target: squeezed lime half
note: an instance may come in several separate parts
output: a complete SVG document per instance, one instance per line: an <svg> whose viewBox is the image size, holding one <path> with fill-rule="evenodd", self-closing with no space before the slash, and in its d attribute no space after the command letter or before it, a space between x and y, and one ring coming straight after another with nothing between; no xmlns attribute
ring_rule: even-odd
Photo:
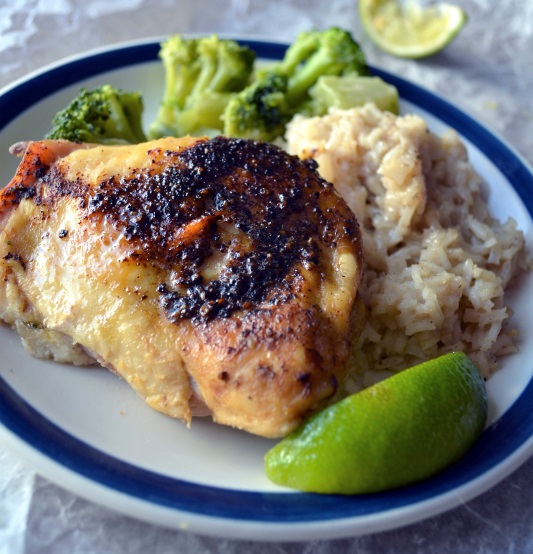
<svg viewBox="0 0 533 554"><path fill-rule="evenodd" d="M397 57L414 58L421 58L437 53L450 43L457 35L467 22L467 17L463 9L456 5L442 2L424 7L412 0L403 2L396 0L359 0L359 13L362 24L369 37L379 48Z"/></svg>

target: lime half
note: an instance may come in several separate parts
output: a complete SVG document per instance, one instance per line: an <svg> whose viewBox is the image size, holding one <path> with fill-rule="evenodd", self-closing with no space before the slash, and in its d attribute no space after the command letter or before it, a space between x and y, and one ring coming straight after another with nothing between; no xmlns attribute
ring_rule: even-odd
<svg viewBox="0 0 533 554"><path fill-rule="evenodd" d="M482 433L487 420L487 396L484 383L472 361L464 353L451 353L408 369L333 405L313 416L296 431L281 441L266 454L265 469L267 476L277 484L308 492L338 494L373 493L410 484L432 476L463 456Z"/></svg>
<svg viewBox="0 0 533 554"><path fill-rule="evenodd" d="M422 58L433 54L443 49L458 33L468 20L464 11L458 6L446 3L439 3L424 7L413 1L400 2L396 0L359 0L359 12L363 27L373 42L383 50L397 57L414 58Z"/></svg>

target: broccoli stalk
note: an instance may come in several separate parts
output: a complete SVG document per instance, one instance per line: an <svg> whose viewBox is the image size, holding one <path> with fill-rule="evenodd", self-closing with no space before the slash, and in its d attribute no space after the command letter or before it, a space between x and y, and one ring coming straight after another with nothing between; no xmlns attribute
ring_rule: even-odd
<svg viewBox="0 0 533 554"><path fill-rule="evenodd" d="M176 34L162 44L160 53L165 73L165 88L162 101L157 118L150 127L149 134L152 139L168 135L177 136L200 134L218 134L222 129L221 116L229 100L249 83L255 60L255 53L250 49L230 40L222 40L216 35L198 38L185 38Z"/></svg>
<svg viewBox="0 0 533 554"><path fill-rule="evenodd" d="M270 141L284 134L286 124L297 112L314 115L314 104L309 92L321 76L328 75L340 76L349 75L367 75L368 71L363 52L349 32L336 28L331 28L324 31L312 31L300 33L292 45L288 48L282 61L258 72L251 84L241 92L230 99L222 116L225 135Z"/></svg>
<svg viewBox="0 0 533 554"><path fill-rule="evenodd" d="M142 125L143 102L141 94L137 92L126 92L107 84L92 90L81 89L79 95L65 108L57 113L53 119L51 131L47 134L45 138L56 139L62 139L79 142L106 144L132 144L142 142L146 140Z"/></svg>

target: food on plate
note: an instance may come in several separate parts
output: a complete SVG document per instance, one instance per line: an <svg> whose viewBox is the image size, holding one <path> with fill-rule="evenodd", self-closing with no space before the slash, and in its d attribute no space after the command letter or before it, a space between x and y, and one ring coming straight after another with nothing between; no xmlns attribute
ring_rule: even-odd
<svg viewBox="0 0 533 554"><path fill-rule="evenodd" d="M349 32L334 27L321 31L308 31L300 33L279 62L258 67L253 50L234 41L213 36L196 38L187 38L176 34L161 44L160 56L164 64L165 82L163 97L157 118L150 124L149 137L154 138L203 134L211 137L220 134L235 137L271 141L284 134L285 126L295 113L305 111L314 115L318 114L310 100L310 90L321 76L367 75L368 71L363 52Z"/></svg>
<svg viewBox="0 0 533 554"><path fill-rule="evenodd" d="M224 40L215 35L205 37L189 38L174 34L161 44L160 55L164 68L165 78L162 101L156 120L150 124L149 137L153 139L169 136L181 137L186 135L219 134L223 126L221 117L227 103L234 94L247 86L252 76L256 56L253 50L232 40Z"/></svg>
<svg viewBox="0 0 533 554"><path fill-rule="evenodd" d="M282 61L257 70L251 84L230 100L222 116L224 135L270 141L284 135L285 126L294 114L318 115L325 112L324 106L316 104L311 100L311 92L318 80L324 76L350 77L369 74L365 57L359 45L348 31L333 27L322 31L308 31L300 33L287 50Z"/></svg>
<svg viewBox="0 0 533 554"><path fill-rule="evenodd" d="M293 111L287 100L286 94L287 84L287 77L275 72L263 74L231 100L224 111L224 125L223 132L228 136L244 137L256 140L272 141L284 134L286 125L293 116Z"/></svg>
<svg viewBox="0 0 533 554"><path fill-rule="evenodd" d="M396 88L376 77L370 77L363 52L350 33L337 27L321 31L309 31L300 33L281 61L265 66L257 65L255 52L243 44L216 36L193 38L174 35L161 43L160 54L164 69L163 97L155 120L150 123L147 135L152 139L168 136L180 137L188 135L213 137L219 135L265 141L273 141L284 136L287 123L297 112L308 116L325 114L330 107L349 108L373 101L383 109L398 110L398 94ZM82 89L66 108L56 114L48 138L105 144L142 142L146 140L142 125L143 105L140 93L123 91L109 84L91 90Z"/></svg>
<svg viewBox="0 0 533 554"><path fill-rule="evenodd" d="M266 456L267 474L277 483L307 491L351 494L401 486L428 477L459 458L480 434L487 419L486 379L499 367L499 358L516 350L516 330L508 327L511 314L503 295L522 271L530 268L524 237L512 218L502 224L490 214L479 179L455 131L437 137L418 115L399 115L398 90L370 73L359 45L348 32L333 28L301 33L280 62L256 67L255 53L246 46L216 36L196 38L172 37L160 45L166 81L161 106L146 139L142 126L142 97L107 85L82 93L56 116L49 137L70 139L19 143L12 151L24 157L14 178L0 196L0 318L15 327L29 352L36 356L83 365L97 362L122 376L151 407L189 423L194 415L211 415L216 422L270 438L289 436ZM387 15L391 2L363 3Z"/></svg>
<svg viewBox="0 0 533 554"><path fill-rule="evenodd" d="M320 77L310 91L311 103L314 108L310 111L315 115L325 115L330 108L347 109L363 105L372 102L381 110L390 111L397 114L399 110L399 96L396 88L378 77L353 75L341 77L335 76L326 76Z"/></svg>
<svg viewBox="0 0 533 554"><path fill-rule="evenodd" d="M56 114L52 123L52 128L45 138L54 139L62 139L77 142L108 144L132 144L147 141L142 125L143 101L141 93L137 92L127 92L108 84L90 90L82 89L69 105Z"/></svg>
<svg viewBox="0 0 533 554"><path fill-rule="evenodd" d="M439 136L430 131L426 122L417 115L398 116L379 110L372 104L350 110L331 110L326 116L313 118L296 117L287 127L287 148L292 154L315 159L324 178L333 183L353 211L361 227L364 249L364 279L360 287L361 298L367 309L366 325L360 336L344 392L353 392L377 379L453 350L462 351L469 355L484 377L488 378L498 367L502 356L516 351L516 331L508 326L512 311L505 304L504 295L518 275L530 267L523 234L511 217L502 224L491 215L483 191L483 183L469 161L466 149L455 132L450 130Z"/></svg>
<svg viewBox="0 0 533 554"><path fill-rule="evenodd" d="M443 2L425 6L420 1L412 0L405 1L393 0L359 0L359 13L362 24L370 39L382 50L397 57L412 58L423 58L439 52L454 39L467 22L467 16L461 7Z"/></svg>
<svg viewBox="0 0 533 554"><path fill-rule="evenodd" d="M448 354L416 366L352 395L314 415L297 430L281 441L266 454L265 465L267 476L278 484L308 492L335 494L352 494L373 493L403 486L431 477L462 457L479 437L487 421L487 395L484 383L477 369L465 354L459 352Z"/></svg>
<svg viewBox="0 0 533 554"><path fill-rule="evenodd" d="M305 31L300 33L289 47L281 61L268 68L267 72L273 71L286 75L288 79L287 92L288 103L295 106L307 100L309 90L320 77L327 75L363 75L368 73L365 56L359 45L348 31L335 27L320 31Z"/></svg>
<svg viewBox="0 0 533 554"><path fill-rule="evenodd" d="M356 218L331 185L319 177L314 160L303 161L270 144L221 137L209 140L188 138L167 138L136 145L104 146L49 140L17 144L12 150L23 158L12 181L0 192L0 318L14 326L33 355L83 364L94 360L123 377L152 408L190 423L193 414L208 411L217 422L268 437L284 436L332 396L343 379L354 338L362 324L357 288L361 277L362 249Z"/></svg>

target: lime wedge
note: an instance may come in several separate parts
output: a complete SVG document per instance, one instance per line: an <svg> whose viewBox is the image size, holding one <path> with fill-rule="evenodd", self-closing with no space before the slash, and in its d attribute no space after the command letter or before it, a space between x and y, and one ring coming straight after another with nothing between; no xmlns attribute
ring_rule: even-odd
<svg viewBox="0 0 533 554"><path fill-rule="evenodd" d="M383 50L397 57L414 58L422 58L433 54L443 49L458 33L468 20L465 13L460 7L446 3L438 3L425 8L413 1L400 2L396 0L359 0L359 13L363 27L373 42Z"/></svg>
<svg viewBox="0 0 533 554"><path fill-rule="evenodd" d="M265 469L267 476L277 484L308 492L338 494L372 493L407 485L432 476L463 456L482 433L487 419L487 395L483 380L475 366L465 354L457 352L445 355L403 371L331 406L313 416L296 431L281 441L265 455Z"/></svg>

